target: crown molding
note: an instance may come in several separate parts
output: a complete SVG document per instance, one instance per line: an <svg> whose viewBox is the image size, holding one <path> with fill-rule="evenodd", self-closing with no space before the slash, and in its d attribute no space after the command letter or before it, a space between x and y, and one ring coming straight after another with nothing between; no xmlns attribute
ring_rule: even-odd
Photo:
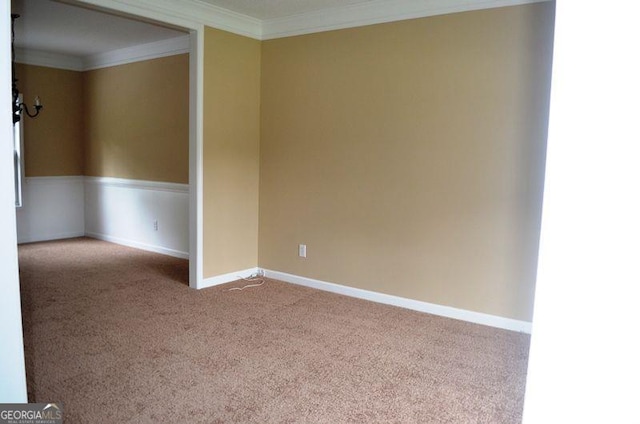
<svg viewBox="0 0 640 424"><path fill-rule="evenodd" d="M91 70L141 61L181 54L189 53L190 47L190 35L139 45L98 54L86 57L83 63L83 70Z"/></svg>
<svg viewBox="0 0 640 424"><path fill-rule="evenodd" d="M191 18L205 25L237 34L260 40L262 37L262 20L235 12L198 0L183 0L183 3L172 0L155 0L151 3L156 7L162 5L176 14Z"/></svg>
<svg viewBox="0 0 640 424"><path fill-rule="evenodd" d="M418 18L469 11L527 4L550 1L551 0L399 0L391 2L384 0L373 0L369 2L338 7L287 17L266 20L262 21L262 39L265 40L355 27Z"/></svg>
<svg viewBox="0 0 640 424"><path fill-rule="evenodd" d="M190 52L190 35L140 45L89 56L84 58L40 51L16 49L16 62L31 65L76 71L86 71L137 62L186 53Z"/></svg>
<svg viewBox="0 0 640 424"><path fill-rule="evenodd" d="M73 56L36 50L28 50L17 48L15 50L15 62L24 64L61 69L76 71L80 71L84 70L84 63L82 58Z"/></svg>

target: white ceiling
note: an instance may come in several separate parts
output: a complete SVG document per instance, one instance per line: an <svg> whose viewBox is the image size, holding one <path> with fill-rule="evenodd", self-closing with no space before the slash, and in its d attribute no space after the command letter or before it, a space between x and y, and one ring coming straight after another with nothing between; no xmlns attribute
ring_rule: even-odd
<svg viewBox="0 0 640 424"><path fill-rule="evenodd" d="M310 33L435 15L537 2L551 0L12 0L12 11L23 16L16 21L16 46L19 51L40 51L70 57L85 58L146 44L182 37L186 34L174 29L77 6L81 1L100 7L108 8L114 5L120 10L145 16L156 16L160 19L194 28L193 24L209 26L262 40Z"/></svg>
<svg viewBox="0 0 640 424"><path fill-rule="evenodd" d="M39 51L78 57L85 57L147 43L183 36L185 33L173 29L119 16L56 0L12 0L12 12L22 15L15 23L15 47L22 50ZM214 6L258 20L267 20L307 14L323 10L333 10L352 5L375 2L380 3L393 3L395 0L199 0L202 4ZM190 1L176 0L177 6L180 2L189 7Z"/></svg>
<svg viewBox="0 0 640 424"><path fill-rule="evenodd" d="M393 3L393 0L287 0L200 0L215 6L216 6L262 20L274 19L304 14L317 11L337 8L357 4L375 1L379 3Z"/></svg>
<svg viewBox="0 0 640 424"><path fill-rule="evenodd" d="M185 35L186 33L167 28L67 4L46 0L12 0L12 13L17 13L22 16L15 21L15 45L18 49L41 51L71 56L83 57L161 40L165 40Z"/></svg>

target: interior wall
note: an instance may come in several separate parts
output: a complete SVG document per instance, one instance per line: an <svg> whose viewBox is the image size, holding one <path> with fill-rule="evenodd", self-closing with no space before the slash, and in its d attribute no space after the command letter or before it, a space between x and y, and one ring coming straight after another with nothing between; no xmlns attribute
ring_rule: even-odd
<svg viewBox="0 0 640 424"><path fill-rule="evenodd" d="M264 268L428 302L531 322L540 220L553 36L554 3L541 3L461 13L266 41L262 46L259 265ZM307 258L297 257L299 243L307 244Z"/></svg>
<svg viewBox="0 0 640 424"><path fill-rule="evenodd" d="M257 267L260 118L260 77L261 43L256 40L207 27L205 31L204 57L203 200L203 273L205 278Z"/></svg>
<svg viewBox="0 0 640 424"><path fill-rule="evenodd" d="M189 54L183 54L88 71L84 73L85 165L85 175L99 177L109 177L188 184L189 96Z"/></svg>
<svg viewBox="0 0 640 424"><path fill-rule="evenodd" d="M24 117L25 176L30 177L53 176L71 176L84 175L84 148L83 144L84 118L82 109L83 89L82 72L22 64L16 64L16 73L19 88L23 94L23 98L32 113L35 95L39 96L44 106L39 116L34 119Z"/></svg>

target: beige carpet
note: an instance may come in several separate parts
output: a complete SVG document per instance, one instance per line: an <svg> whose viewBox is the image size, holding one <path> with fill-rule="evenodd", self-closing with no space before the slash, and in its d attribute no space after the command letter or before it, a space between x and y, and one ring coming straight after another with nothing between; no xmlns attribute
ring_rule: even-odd
<svg viewBox="0 0 640 424"><path fill-rule="evenodd" d="M63 401L67 423L517 423L521 421L529 336L377 304L270 280L260 287L236 291L225 290L245 283L236 283L198 291L187 288L188 262L90 239L71 240L23 245L19 247L28 382L30 402Z"/></svg>

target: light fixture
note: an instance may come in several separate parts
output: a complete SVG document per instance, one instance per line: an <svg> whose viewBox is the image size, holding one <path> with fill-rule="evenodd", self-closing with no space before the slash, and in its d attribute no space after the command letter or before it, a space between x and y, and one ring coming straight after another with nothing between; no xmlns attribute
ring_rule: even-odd
<svg viewBox="0 0 640 424"><path fill-rule="evenodd" d="M12 46L11 44L12 52L12 103L13 107L12 114L13 124L19 122L21 118L21 112L25 112L29 117L34 118L39 115L40 111L43 107L38 96L35 97L34 106L35 111L32 115L28 107L25 103L21 102L20 92L17 86L18 81L16 77L15 66L15 50L14 46L15 34L15 20L21 16L17 14L11 14L12 26Z"/></svg>

